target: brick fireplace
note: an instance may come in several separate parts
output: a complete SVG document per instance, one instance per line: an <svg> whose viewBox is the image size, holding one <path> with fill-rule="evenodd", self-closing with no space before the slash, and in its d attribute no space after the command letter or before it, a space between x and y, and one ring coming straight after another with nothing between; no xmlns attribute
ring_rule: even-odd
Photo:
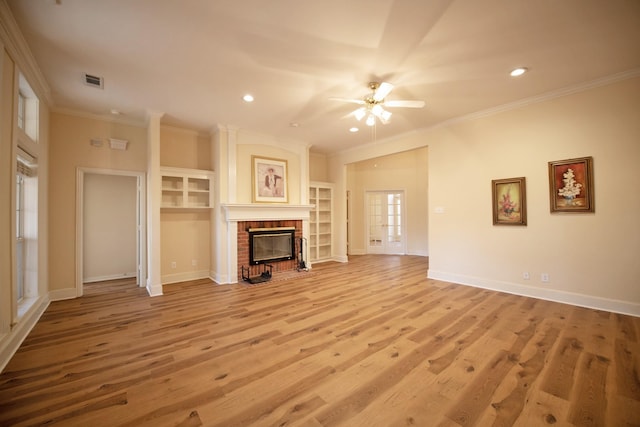
<svg viewBox="0 0 640 427"><path fill-rule="evenodd" d="M314 205L274 204L222 204L218 236L216 241L217 257L215 268L211 276L217 284L242 282L242 266L249 267L249 239L248 228L262 228L295 227L296 251L297 258L299 239L303 237L309 238L309 212ZM272 263L274 275L280 272L295 270L297 266L297 259L280 261ZM250 277L262 272L262 265L252 266ZM304 259L308 261L308 254L305 253Z"/></svg>
<svg viewBox="0 0 640 427"><path fill-rule="evenodd" d="M299 240L302 236L302 220L278 220L276 221L239 221L237 224L237 260L238 282L242 281L241 273L243 265L245 269L250 268L248 276L255 276L259 274L263 271L263 265L258 265L250 266L249 259L249 229L258 228L268 228L295 227L296 255L297 256ZM291 260L277 261L272 261L267 263L273 266L273 273L295 270L297 266L296 258Z"/></svg>

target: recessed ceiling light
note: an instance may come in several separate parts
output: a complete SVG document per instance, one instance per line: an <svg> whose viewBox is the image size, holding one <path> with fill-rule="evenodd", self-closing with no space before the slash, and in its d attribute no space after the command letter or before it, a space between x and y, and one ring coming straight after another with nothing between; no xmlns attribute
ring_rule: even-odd
<svg viewBox="0 0 640 427"><path fill-rule="evenodd" d="M290 127L296 128L299 127L299 123L295 122L291 122L290 125Z"/></svg>
<svg viewBox="0 0 640 427"><path fill-rule="evenodd" d="M246 94L243 96L243 100L248 103L249 103L254 101L254 97L250 94Z"/></svg>
<svg viewBox="0 0 640 427"><path fill-rule="evenodd" d="M511 71L510 75L513 77L521 76L522 75L528 71L528 68L524 67L518 67L520 68L515 68L515 69Z"/></svg>
<svg viewBox="0 0 640 427"><path fill-rule="evenodd" d="M110 112L113 115L120 115L122 114L119 110L115 109L111 109Z"/></svg>
<svg viewBox="0 0 640 427"><path fill-rule="evenodd" d="M360 131L359 130L359 128L355 127L353 127L348 130L353 133Z"/></svg>

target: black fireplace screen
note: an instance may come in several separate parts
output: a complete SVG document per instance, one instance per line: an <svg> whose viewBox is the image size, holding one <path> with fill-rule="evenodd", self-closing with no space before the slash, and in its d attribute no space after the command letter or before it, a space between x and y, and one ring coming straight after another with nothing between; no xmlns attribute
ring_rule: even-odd
<svg viewBox="0 0 640 427"><path fill-rule="evenodd" d="M248 229L249 233L249 261L251 265L255 265L275 261L290 260L295 258L295 227L279 227L277 228L258 228Z"/></svg>

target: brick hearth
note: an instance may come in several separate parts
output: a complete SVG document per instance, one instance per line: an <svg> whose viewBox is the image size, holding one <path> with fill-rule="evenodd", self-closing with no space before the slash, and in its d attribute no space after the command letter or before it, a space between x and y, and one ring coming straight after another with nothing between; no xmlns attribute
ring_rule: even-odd
<svg viewBox="0 0 640 427"><path fill-rule="evenodd" d="M249 266L249 234L247 230L251 228L295 227L296 251L296 257L299 250L299 240L302 236L302 220L279 220L277 221L238 221L237 226L237 260L238 282L242 282L242 266L250 268L249 276L255 276L260 274L263 270L263 265ZM297 260L290 260L270 262L268 263L273 266L273 273L291 271L297 269Z"/></svg>

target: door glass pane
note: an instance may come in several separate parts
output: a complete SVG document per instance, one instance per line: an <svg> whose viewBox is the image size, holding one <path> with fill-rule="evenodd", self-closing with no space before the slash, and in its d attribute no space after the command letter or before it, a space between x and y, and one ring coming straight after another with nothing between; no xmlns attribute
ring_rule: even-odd
<svg viewBox="0 0 640 427"><path fill-rule="evenodd" d="M371 194L369 201L369 246L381 246L383 243L383 231L382 227L383 221L383 198L378 194Z"/></svg>

